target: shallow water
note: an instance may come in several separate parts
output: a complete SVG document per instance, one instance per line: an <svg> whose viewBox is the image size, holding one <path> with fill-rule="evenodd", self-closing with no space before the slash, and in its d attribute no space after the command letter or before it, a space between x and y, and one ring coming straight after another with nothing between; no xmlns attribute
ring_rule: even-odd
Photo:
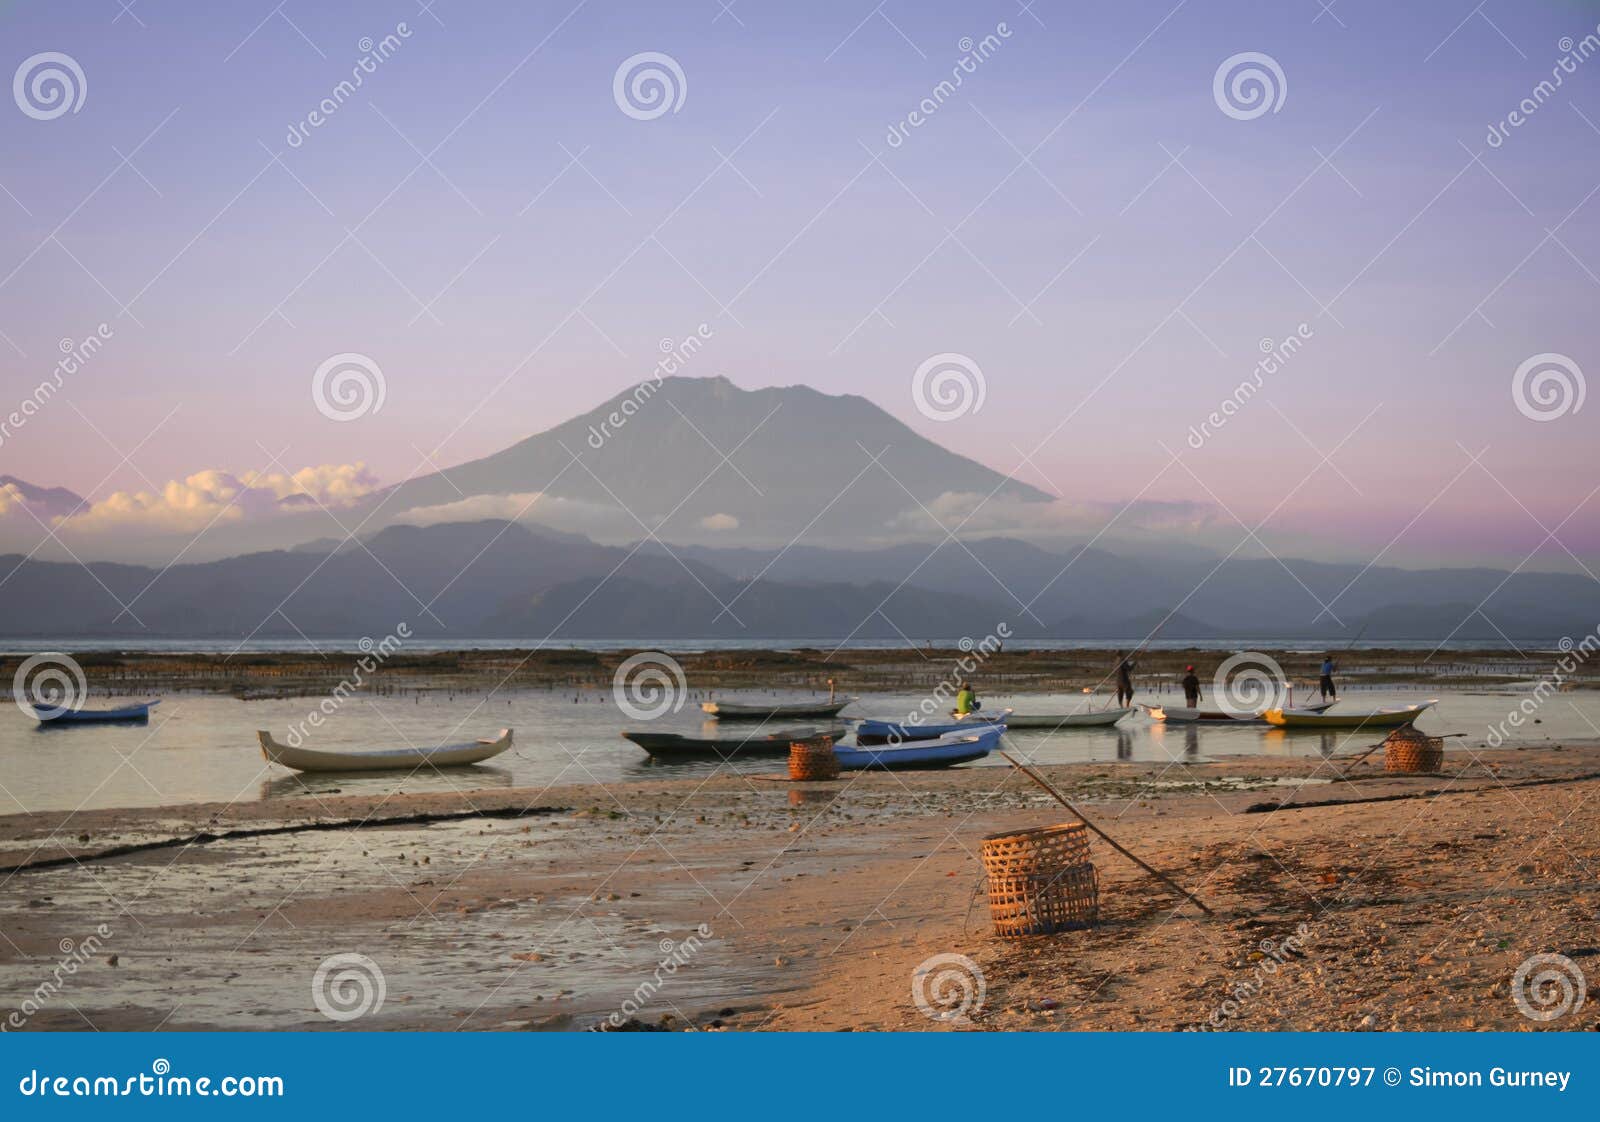
<svg viewBox="0 0 1600 1122"><path fill-rule="evenodd" d="M701 719L693 702L648 724L626 718L607 691L525 690L494 695L441 693L351 698L305 744L314 748L424 747L491 735L503 726L516 729L516 746L490 764L438 773L300 776L262 760L255 730L270 729L282 740L307 718L322 698L247 701L207 694L169 694L147 724L41 728L12 706L0 713L0 813L275 799L307 792L363 794L625 782L706 775L716 769L712 764L656 764L619 735L623 729L643 727L708 736L750 731L753 723L724 726ZM1311 756L1356 751L1382 738L1373 732L1287 732L1260 726L1167 726L1139 712L1112 728L1008 733L1010 746L1038 762L1149 761L1197 760L1232 755ZM1418 725L1429 733L1468 733L1449 747L1482 746L1489 731L1528 695L1524 692L1420 692L1357 689L1346 692L1348 708L1409 704L1435 696L1443 699ZM1600 692L1574 691L1547 697L1517 739L1554 742L1600 735ZM985 697L986 706L1032 713L1073 713L1086 704L1082 694ZM917 696L882 694L855 703L846 714L901 719L922 700ZM784 764L770 757L725 765L742 771L773 772ZM1171 695L1141 695L1142 702L1172 701ZM971 766L1006 766L997 760Z"/></svg>

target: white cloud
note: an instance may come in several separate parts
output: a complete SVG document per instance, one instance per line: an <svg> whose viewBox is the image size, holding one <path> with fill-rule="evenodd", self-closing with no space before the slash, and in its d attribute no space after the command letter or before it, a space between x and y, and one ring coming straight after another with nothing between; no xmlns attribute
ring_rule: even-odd
<svg viewBox="0 0 1600 1122"><path fill-rule="evenodd" d="M739 519L732 515L724 513L718 513L701 518L698 523L702 528L712 531L730 531L738 528L740 524Z"/></svg>
<svg viewBox="0 0 1600 1122"><path fill-rule="evenodd" d="M42 521L49 521L41 504L31 503L16 486L8 483L0 486L0 518L15 518L30 524L34 524L34 518L30 516L30 511Z"/></svg>
<svg viewBox="0 0 1600 1122"><path fill-rule="evenodd" d="M619 508L563 498L539 492L479 495L443 504L408 509L387 520L384 524L431 525L443 523L500 520L534 523L554 529L587 535L598 540L624 540L639 533L639 524Z"/></svg>
<svg viewBox="0 0 1600 1122"><path fill-rule="evenodd" d="M1029 502L1012 498L993 498L977 493L946 492L930 503L901 512L886 527L891 534L923 536L960 525L963 536L1003 533L1042 536L1099 534L1103 529L1118 536L1165 534L1180 538L1205 532L1217 523L1217 509L1204 503L1137 500L1130 503L1069 501Z"/></svg>
<svg viewBox="0 0 1600 1122"><path fill-rule="evenodd" d="M291 474L246 473L243 477L212 468L163 484L159 490L119 491L93 502L75 516L56 520L57 531L79 537L128 531L197 533L208 526L268 517L299 506L290 500L315 501L329 507L344 506L377 488L379 482L362 463L308 467Z"/></svg>

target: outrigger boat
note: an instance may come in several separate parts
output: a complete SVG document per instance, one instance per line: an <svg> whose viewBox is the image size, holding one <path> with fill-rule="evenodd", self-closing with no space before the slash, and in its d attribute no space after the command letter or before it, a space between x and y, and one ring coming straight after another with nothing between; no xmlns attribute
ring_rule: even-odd
<svg viewBox="0 0 1600 1122"><path fill-rule="evenodd" d="M932 740L954 734L980 732L996 729L1004 731L1011 709L1001 709L993 712L935 724L919 724L870 719L862 719L855 722L856 740L858 745L866 746L900 742Z"/></svg>
<svg viewBox="0 0 1600 1122"><path fill-rule="evenodd" d="M1267 714L1273 710L1265 710L1250 714L1246 713L1234 714L1219 710L1208 710L1196 708L1156 706L1140 704L1152 719L1172 723L1263 724L1270 723ZM1297 713L1318 714L1332 707L1335 702L1327 702L1295 709Z"/></svg>
<svg viewBox="0 0 1600 1122"><path fill-rule="evenodd" d="M1307 710L1279 709L1269 710L1263 715L1268 723L1283 728L1339 729L1386 729L1402 727L1414 723L1428 708L1437 703L1436 699L1410 706L1335 713L1315 712Z"/></svg>
<svg viewBox="0 0 1600 1122"><path fill-rule="evenodd" d="M699 738L674 733L647 731L624 731L621 735L654 758L679 762L728 760L738 758L787 757L791 742L813 739L824 735L839 739L848 734L848 728L843 725L827 728L795 728L765 733L755 733L747 737Z"/></svg>
<svg viewBox="0 0 1600 1122"><path fill-rule="evenodd" d="M406 748L368 751L318 750L288 746L277 741L268 730L257 731L263 757L271 762L302 772L331 772L407 770L476 764L499 755L512 747L513 733L512 729L502 729L495 738L480 739L476 741L430 748Z"/></svg>
<svg viewBox="0 0 1600 1122"><path fill-rule="evenodd" d="M1065 715L1012 714L1006 718L1007 729L1041 729L1052 730L1060 728L1102 727L1113 725L1132 712L1133 708L1114 708L1098 711L1083 712Z"/></svg>
<svg viewBox="0 0 1600 1122"><path fill-rule="evenodd" d="M823 702L810 702L783 704L770 704L764 703L746 704L726 702L705 702L701 704L702 711L716 719L729 720L752 720L835 717L846 706L857 699L852 696Z"/></svg>
<svg viewBox="0 0 1600 1122"><path fill-rule="evenodd" d="M159 698L148 701L120 707L103 709L59 709L37 704L30 705L34 715L41 725L88 723L137 722L148 720L149 710L160 703Z"/></svg>
<svg viewBox="0 0 1600 1122"><path fill-rule="evenodd" d="M975 732L949 734L932 740L916 741L892 747L868 748L834 747L842 768L848 770L873 769L896 770L929 769L947 767L984 758L995 749L1004 730L1002 726L990 726Z"/></svg>

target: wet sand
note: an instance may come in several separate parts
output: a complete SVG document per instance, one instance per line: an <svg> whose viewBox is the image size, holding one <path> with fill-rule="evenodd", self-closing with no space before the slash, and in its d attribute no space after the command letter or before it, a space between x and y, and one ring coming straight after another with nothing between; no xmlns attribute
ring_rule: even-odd
<svg viewBox="0 0 1600 1122"><path fill-rule="evenodd" d="M1046 775L1123 843L1198 893L1217 915L1201 917L1097 839L1091 849L1102 882L1099 928L1011 942L992 936L980 887L979 838L991 832L1070 818L1022 776L993 769L848 776L838 783L798 785L745 776L447 794L321 798L0 817L0 1020L34 1000L19 1029L575 1029L610 1021L733 1029L1174 1029L1210 1023L1238 1029L1581 1029L1600 1023L1595 1006L1543 1023L1524 1017L1510 993L1513 973L1531 954L1562 953L1593 975L1600 969L1599 741L1449 754L1441 776L1386 777L1379 752L1342 778L1327 760L1241 757L1183 764L1102 763L1045 767ZM317 966L338 954L363 954L382 975L383 1003L352 1022L329 1019L312 994ZM965 954L983 978L979 1005L932 976L933 1016L913 1002L913 977L929 957ZM1276 950L1299 930L1295 953Z"/></svg>

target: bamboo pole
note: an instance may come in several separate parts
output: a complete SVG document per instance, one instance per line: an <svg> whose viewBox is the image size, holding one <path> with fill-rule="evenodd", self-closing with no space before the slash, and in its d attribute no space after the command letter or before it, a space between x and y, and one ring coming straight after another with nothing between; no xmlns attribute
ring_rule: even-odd
<svg viewBox="0 0 1600 1122"><path fill-rule="evenodd" d="M1082 821L1084 825L1122 854L1179 895L1192 903L1208 916L1214 915L1213 911L1197 897L1185 890L1169 877L1157 870L1117 842L1093 823L1075 807L1052 785L1038 773L1006 752L1000 752L1001 757L1035 782Z"/></svg>

